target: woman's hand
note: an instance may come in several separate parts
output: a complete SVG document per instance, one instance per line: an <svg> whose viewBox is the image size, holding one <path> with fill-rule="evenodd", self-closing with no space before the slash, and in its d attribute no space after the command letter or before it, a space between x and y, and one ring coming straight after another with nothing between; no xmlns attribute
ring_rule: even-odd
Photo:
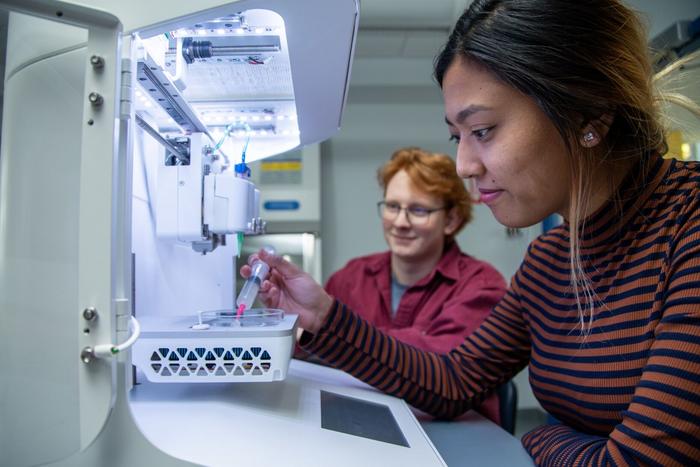
<svg viewBox="0 0 700 467"><path fill-rule="evenodd" d="M333 303L333 298L308 274L301 270L293 264L276 255L271 254L264 250L260 250L260 252L249 257L248 264L241 267L240 272L243 277L247 279L251 273L250 265L258 258L270 266L270 272L267 279L261 284L258 296L267 307L274 308L279 308L287 312L299 314L299 325L306 330L313 333L317 333L324 321Z"/></svg>

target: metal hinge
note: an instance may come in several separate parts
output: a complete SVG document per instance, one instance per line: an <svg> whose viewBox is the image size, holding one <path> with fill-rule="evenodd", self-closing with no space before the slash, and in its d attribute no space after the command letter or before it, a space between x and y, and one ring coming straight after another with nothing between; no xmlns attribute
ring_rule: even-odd
<svg viewBox="0 0 700 467"><path fill-rule="evenodd" d="M123 120L128 120L131 118L132 106L132 61L130 58L123 58L121 64L122 64L121 71L121 78L120 101L119 118Z"/></svg>

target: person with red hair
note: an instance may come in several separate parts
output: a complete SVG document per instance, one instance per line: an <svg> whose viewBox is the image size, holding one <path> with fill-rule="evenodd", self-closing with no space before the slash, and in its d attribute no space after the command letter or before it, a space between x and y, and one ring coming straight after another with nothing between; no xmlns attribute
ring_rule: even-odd
<svg viewBox="0 0 700 467"><path fill-rule="evenodd" d="M351 259L347 265L332 275L325 285L326 291L359 313L365 319L387 334L423 350L446 353L459 345L487 316L506 291L506 284L500 273L491 265L462 252L454 237L471 219L471 198L457 172L454 161L446 154L432 153L416 147L398 149L378 171L378 180L385 197L377 204L388 251ZM497 395L492 395L477 410L498 424L500 420Z"/></svg>

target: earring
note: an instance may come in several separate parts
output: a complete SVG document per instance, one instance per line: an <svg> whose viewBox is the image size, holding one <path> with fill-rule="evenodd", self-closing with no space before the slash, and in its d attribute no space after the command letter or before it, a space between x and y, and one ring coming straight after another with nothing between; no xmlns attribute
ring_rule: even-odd
<svg viewBox="0 0 700 467"><path fill-rule="evenodd" d="M594 133L591 130L583 135L583 138L584 142L589 143L593 142L595 139L596 138Z"/></svg>

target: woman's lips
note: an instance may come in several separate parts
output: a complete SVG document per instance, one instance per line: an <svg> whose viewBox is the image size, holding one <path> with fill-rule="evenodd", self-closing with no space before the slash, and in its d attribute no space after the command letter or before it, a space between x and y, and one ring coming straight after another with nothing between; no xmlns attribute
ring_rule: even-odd
<svg viewBox="0 0 700 467"><path fill-rule="evenodd" d="M488 204L493 202L502 194L504 190L483 189L479 189L480 197L480 201L485 204Z"/></svg>

